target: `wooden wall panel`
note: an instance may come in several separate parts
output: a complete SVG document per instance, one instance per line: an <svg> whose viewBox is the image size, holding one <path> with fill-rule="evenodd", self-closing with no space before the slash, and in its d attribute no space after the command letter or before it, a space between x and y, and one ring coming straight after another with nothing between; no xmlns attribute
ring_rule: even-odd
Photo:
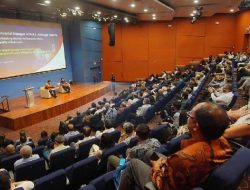
<svg viewBox="0 0 250 190"><path fill-rule="evenodd" d="M121 81L129 81L136 80L136 78L143 78L153 73L159 73L164 70L172 71L176 65L185 65L192 61L198 60L211 54L215 55L219 53L223 53L225 50L232 49L235 43L235 37L236 31L235 27L236 21L236 17L228 14L221 14L206 18L199 19L195 24L191 24L189 19L176 19L171 22L142 22L135 25L120 25L116 31L116 45L113 49L103 44L103 56L104 80L110 80L111 73L114 72ZM107 35L103 35L103 43L107 43ZM216 21L220 21L219 25L214 24ZM246 21L248 15L243 17ZM173 27L167 27L170 23ZM105 31L105 23L103 28Z"/></svg>
<svg viewBox="0 0 250 190"><path fill-rule="evenodd" d="M235 49L236 51L240 51L244 49L244 40L246 31L246 27L250 26L250 10L247 10L243 12L238 14L237 16L236 27L235 26L236 32L236 38Z"/></svg>

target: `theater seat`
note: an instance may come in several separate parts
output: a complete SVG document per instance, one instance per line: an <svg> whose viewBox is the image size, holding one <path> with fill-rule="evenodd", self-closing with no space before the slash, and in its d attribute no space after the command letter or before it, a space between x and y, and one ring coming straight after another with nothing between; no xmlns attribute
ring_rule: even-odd
<svg viewBox="0 0 250 190"><path fill-rule="evenodd" d="M250 168L250 149L243 147L238 150L230 159L215 170L212 172L204 186L203 189L208 190L216 190L214 189L223 190L236 190L239 185L245 172ZM195 190L197 189L196 187ZM199 190L203 188L201 188Z"/></svg>
<svg viewBox="0 0 250 190"><path fill-rule="evenodd" d="M40 92L40 96L43 98L51 98L52 97L48 89L45 89L45 87L40 87L39 92Z"/></svg>
<svg viewBox="0 0 250 190"><path fill-rule="evenodd" d="M14 171L14 164L16 160L17 162L17 160L22 158L20 154L16 154L9 156L1 159L1 167L9 171Z"/></svg>
<svg viewBox="0 0 250 190"><path fill-rule="evenodd" d="M97 178L90 182L91 183L89 184L94 186L96 190L116 190L113 180L114 172L115 174L116 170L109 172Z"/></svg>
<svg viewBox="0 0 250 190"><path fill-rule="evenodd" d="M57 171L45 176L38 179L34 181L35 186L34 189L35 190L67 190L66 181L66 175L64 170L62 169L58 170Z"/></svg>
<svg viewBox="0 0 250 190"><path fill-rule="evenodd" d="M66 93L66 92L62 86L62 85L59 84L61 83L57 83L57 92L62 93ZM70 83L69 86L70 88Z"/></svg>
<svg viewBox="0 0 250 190"><path fill-rule="evenodd" d="M88 157L89 156L89 152L91 147L93 144L97 144L98 145L100 140L97 138L92 139L87 141L85 141L79 144L78 154L78 158L80 159L84 159Z"/></svg>

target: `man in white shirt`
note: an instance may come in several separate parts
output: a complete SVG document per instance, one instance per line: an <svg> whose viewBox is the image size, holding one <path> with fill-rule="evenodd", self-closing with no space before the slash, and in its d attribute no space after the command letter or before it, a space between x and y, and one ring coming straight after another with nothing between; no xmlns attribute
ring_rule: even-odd
<svg viewBox="0 0 250 190"><path fill-rule="evenodd" d="M64 143L65 140L64 136L60 135L57 135L55 139L54 149L52 149L48 156L48 159L50 159L50 156L54 153L58 152L67 148L71 148L69 146L65 146Z"/></svg>
<svg viewBox="0 0 250 190"><path fill-rule="evenodd" d="M143 105L136 110L136 116L139 117L143 117L146 113L146 112L151 106L149 98L144 98L143 103Z"/></svg>
<svg viewBox="0 0 250 190"><path fill-rule="evenodd" d="M230 84L226 84L223 88L221 93L216 91L214 88L208 88L209 93L210 91L211 97L213 102L219 105L224 106L228 106L231 102L233 98L232 86Z"/></svg>
<svg viewBox="0 0 250 190"><path fill-rule="evenodd" d="M74 129L74 125L70 123L70 125L69 123L67 127L68 129L68 133L65 134L64 137L67 142L69 138L73 136L77 135L80 133L78 131Z"/></svg>
<svg viewBox="0 0 250 190"><path fill-rule="evenodd" d="M21 159L17 160L14 164L14 169L16 169L16 167L22 164L35 160L40 158L39 155L36 154L32 155L32 148L28 145L23 146L20 150L20 153L22 157Z"/></svg>

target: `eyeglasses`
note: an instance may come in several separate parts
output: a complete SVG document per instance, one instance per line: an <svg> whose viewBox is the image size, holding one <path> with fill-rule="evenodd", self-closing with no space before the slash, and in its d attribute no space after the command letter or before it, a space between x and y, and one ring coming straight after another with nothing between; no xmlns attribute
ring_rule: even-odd
<svg viewBox="0 0 250 190"><path fill-rule="evenodd" d="M191 111L188 111L186 114L188 115L186 116L195 120L195 118L191 115Z"/></svg>

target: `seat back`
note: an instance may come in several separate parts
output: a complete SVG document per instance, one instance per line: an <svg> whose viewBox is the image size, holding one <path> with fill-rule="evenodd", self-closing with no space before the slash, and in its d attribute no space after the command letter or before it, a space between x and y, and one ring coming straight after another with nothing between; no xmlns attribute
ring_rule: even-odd
<svg viewBox="0 0 250 190"><path fill-rule="evenodd" d="M14 171L14 164L16 160L17 162L17 160L22 158L20 154L15 154L4 158L2 158L1 163L1 167L2 167L9 171Z"/></svg>
<svg viewBox="0 0 250 190"><path fill-rule="evenodd" d="M171 128L170 130L169 126L165 125L161 125L151 130L150 136L151 138L155 138L159 140L159 142L163 143L167 143L165 142L167 141L169 136L171 136Z"/></svg>
<svg viewBox="0 0 250 190"><path fill-rule="evenodd" d="M66 170L67 176L70 182L70 189L75 190L79 189L79 187L83 184L88 184L91 180L95 178L97 174L98 162L98 158L93 156L80 161L76 163L71 166L67 167Z"/></svg>
<svg viewBox="0 0 250 190"><path fill-rule="evenodd" d="M37 154L41 157L43 157L43 151L45 147L43 146L38 146L36 147L32 150L33 154Z"/></svg>
<svg viewBox="0 0 250 190"><path fill-rule="evenodd" d="M34 160L27 163L22 164L16 167L15 170L15 181L19 181L28 180L32 181L41 177L45 175L46 173L45 165L45 161L43 158L39 158L39 159Z"/></svg>
<svg viewBox="0 0 250 190"><path fill-rule="evenodd" d="M110 133L110 134L116 143L118 143L121 133L120 131L116 130Z"/></svg>
<svg viewBox="0 0 250 190"><path fill-rule="evenodd" d="M75 162L75 149L70 147L60 151L56 152L52 154L51 153L50 160L50 169L53 171L60 169L63 169L72 164Z"/></svg>
<svg viewBox="0 0 250 190"><path fill-rule="evenodd" d="M103 152L101 160L99 164L99 169L100 173L105 173L107 168L107 162L108 158L110 155L114 155L118 156L121 155L125 156L126 148L127 150L127 145L124 143L120 143L122 144L119 144L113 147L108 149Z"/></svg>
<svg viewBox="0 0 250 190"><path fill-rule="evenodd" d="M78 190L96 190L94 186L90 184L85 186L84 186Z"/></svg>
<svg viewBox="0 0 250 190"><path fill-rule="evenodd" d="M65 143L66 144L70 145L73 141L74 142L76 143L78 140L83 138L83 134L76 134L78 135L70 136Z"/></svg>
<svg viewBox="0 0 250 190"><path fill-rule="evenodd" d="M66 174L64 170L63 169L59 169L61 170L58 170L45 176L38 179L34 181L35 186L34 190L67 190L66 181Z"/></svg>
<svg viewBox="0 0 250 190"><path fill-rule="evenodd" d="M109 172L97 178L90 182L91 183L89 184L94 186L96 190L116 190L115 186L114 185L113 179L114 173L117 171L115 170L110 172Z"/></svg>
<svg viewBox="0 0 250 190"><path fill-rule="evenodd" d="M89 156L89 152L91 147L93 144L97 144L98 145L100 140L97 138L92 139L87 141L85 141L79 144L78 155L78 156L80 159L84 159L88 157Z"/></svg>
<svg viewBox="0 0 250 190"><path fill-rule="evenodd" d="M244 173L250 168L250 149L244 147L242 148L241 148L227 161L218 168L212 172L207 181L205 187L206 190L213 190L217 189L222 190L236 190L241 181Z"/></svg>

